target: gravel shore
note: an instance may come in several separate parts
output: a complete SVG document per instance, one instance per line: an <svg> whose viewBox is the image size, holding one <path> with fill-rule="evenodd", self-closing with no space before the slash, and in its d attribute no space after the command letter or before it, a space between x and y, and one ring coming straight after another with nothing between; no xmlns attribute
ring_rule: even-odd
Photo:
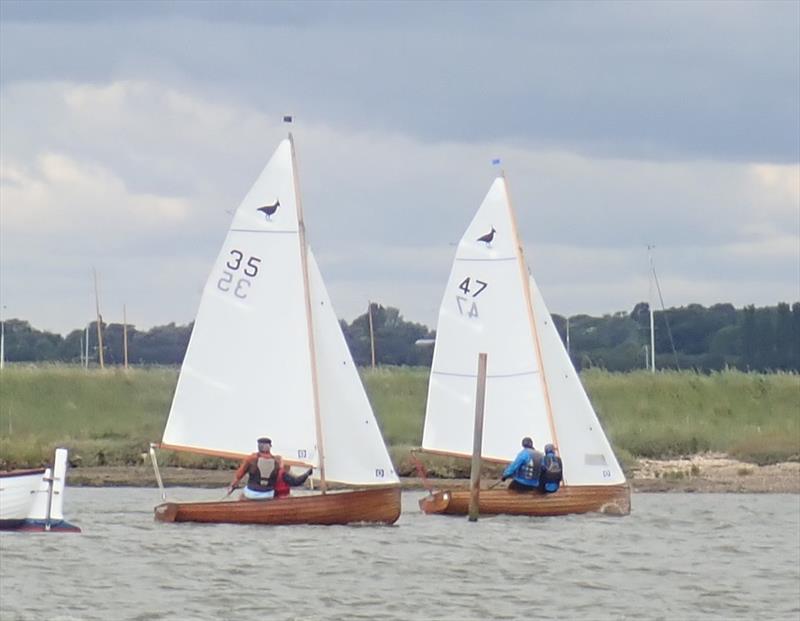
<svg viewBox="0 0 800 621"><path fill-rule="evenodd" d="M634 492L785 493L800 494L800 462L790 462L760 466L730 459L723 455L696 455L685 459L669 460L640 460L630 479ZM73 467L68 472L67 481L70 486L113 486L150 487L157 485L152 468L148 466L132 466L128 467ZM233 474L233 470L206 470L165 467L160 469L165 486L186 486L212 488L223 488L229 484ZM427 484L435 486L468 486L468 479L429 479ZM426 487L422 479L408 477L401 480L404 489L422 489ZM495 480L485 480L484 486L491 485Z"/></svg>

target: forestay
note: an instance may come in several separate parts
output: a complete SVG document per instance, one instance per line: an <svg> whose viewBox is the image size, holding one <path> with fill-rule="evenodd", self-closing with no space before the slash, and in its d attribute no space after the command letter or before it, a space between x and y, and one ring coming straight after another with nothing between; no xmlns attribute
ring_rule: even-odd
<svg viewBox="0 0 800 621"><path fill-rule="evenodd" d="M255 439L262 435L272 436L275 453L310 464L317 464L312 382L291 145L284 139L237 210L204 289L163 437L162 446L233 456L248 454L255 450Z"/></svg>
<svg viewBox="0 0 800 621"><path fill-rule="evenodd" d="M523 436L532 436L538 449L551 442L558 444L565 466L565 481L571 485L623 484L624 477L536 286L525 265L504 177L497 177L459 244L440 310L428 398L422 446L426 450L464 455L471 455L478 353L488 353L483 446L482 457L508 461L514 459ZM530 305L525 281L530 282Z"/></svg>

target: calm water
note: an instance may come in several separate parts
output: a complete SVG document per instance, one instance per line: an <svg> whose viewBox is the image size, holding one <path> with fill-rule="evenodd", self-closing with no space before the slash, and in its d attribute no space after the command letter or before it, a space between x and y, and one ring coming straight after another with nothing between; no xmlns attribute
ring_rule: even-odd
<svg viewBox="0 0 800 621"><path fill-rule="evenodd" d="M638 494L633 497L634 511L629 517L576 516L564 518L485 518L474 524L462 518L423 516L416 507L421 492L404 492L404 513L395 527L267 527L156 524L151 511L158 497L153 489L107 488L69 488L64 512L85 531L81 534L0 534L0 618L4 620L200 620L268 618L297 620L346 619L518 619L556 615L560 619L797 619L800 614L800 497L793 495ZM216 491L179 489L170 491L172 499L215 498Z"/></svg>

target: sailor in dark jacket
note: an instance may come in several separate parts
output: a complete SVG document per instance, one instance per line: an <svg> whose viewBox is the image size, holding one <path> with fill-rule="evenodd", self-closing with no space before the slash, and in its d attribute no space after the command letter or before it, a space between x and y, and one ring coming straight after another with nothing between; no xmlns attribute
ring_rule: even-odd
<svg viewBox="0 0 800 621"><path fill-rule="evenodd" d="M550 443L545 446L545 452L542 464L542 471L540 480L542 492L552 493L557 491L563 478L563 464L561 458L556 454L555 447Z"/></svg>
<svg viewBox="0 0 800 621"><path fill-rule="evenodd" d="M520 491L530 491L539 489L542 464L544 456L541 452L534 449L533 442L530 437L525 437L522 441L523 448L518 454L515 459L503 472L502 480L513 479L508 488Z"/></svg>

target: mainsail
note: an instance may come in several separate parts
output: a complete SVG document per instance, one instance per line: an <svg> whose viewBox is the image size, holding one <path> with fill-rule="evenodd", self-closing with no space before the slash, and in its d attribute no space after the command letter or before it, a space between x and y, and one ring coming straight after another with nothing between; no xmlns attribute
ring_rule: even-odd
<svg viewBox="0 0 800 621"><path fill-rule="evenodd" d="M298 217L298 201L291 139L283 140L234 215L231 227L205 286L162 440L162 447L238 458L253 451L258 436L271 436L274 452L287 460L320 467L318 436L324 438L326 480L358 484L398 482L373 414L330 303L322 278L310 249L303 248ZM310 338L315 339L322 434L317 436ZM313 328L310 335L305 295L302 252L307 252Z"/></svg>
<svg viewBox="0 0 800 621"><path fill-rule="evenodd" d="M525 264L504 176L496 179L460 242L440 310L428 396L422 446L426 451L471 456L478 353L488 353L482 457L506 462L514 458L523 436L532 436L538 448L547 443L557 444L565 464L565 482L571 485L607 485L623 483L625 479L566 352L537 287Z"/></svg>

